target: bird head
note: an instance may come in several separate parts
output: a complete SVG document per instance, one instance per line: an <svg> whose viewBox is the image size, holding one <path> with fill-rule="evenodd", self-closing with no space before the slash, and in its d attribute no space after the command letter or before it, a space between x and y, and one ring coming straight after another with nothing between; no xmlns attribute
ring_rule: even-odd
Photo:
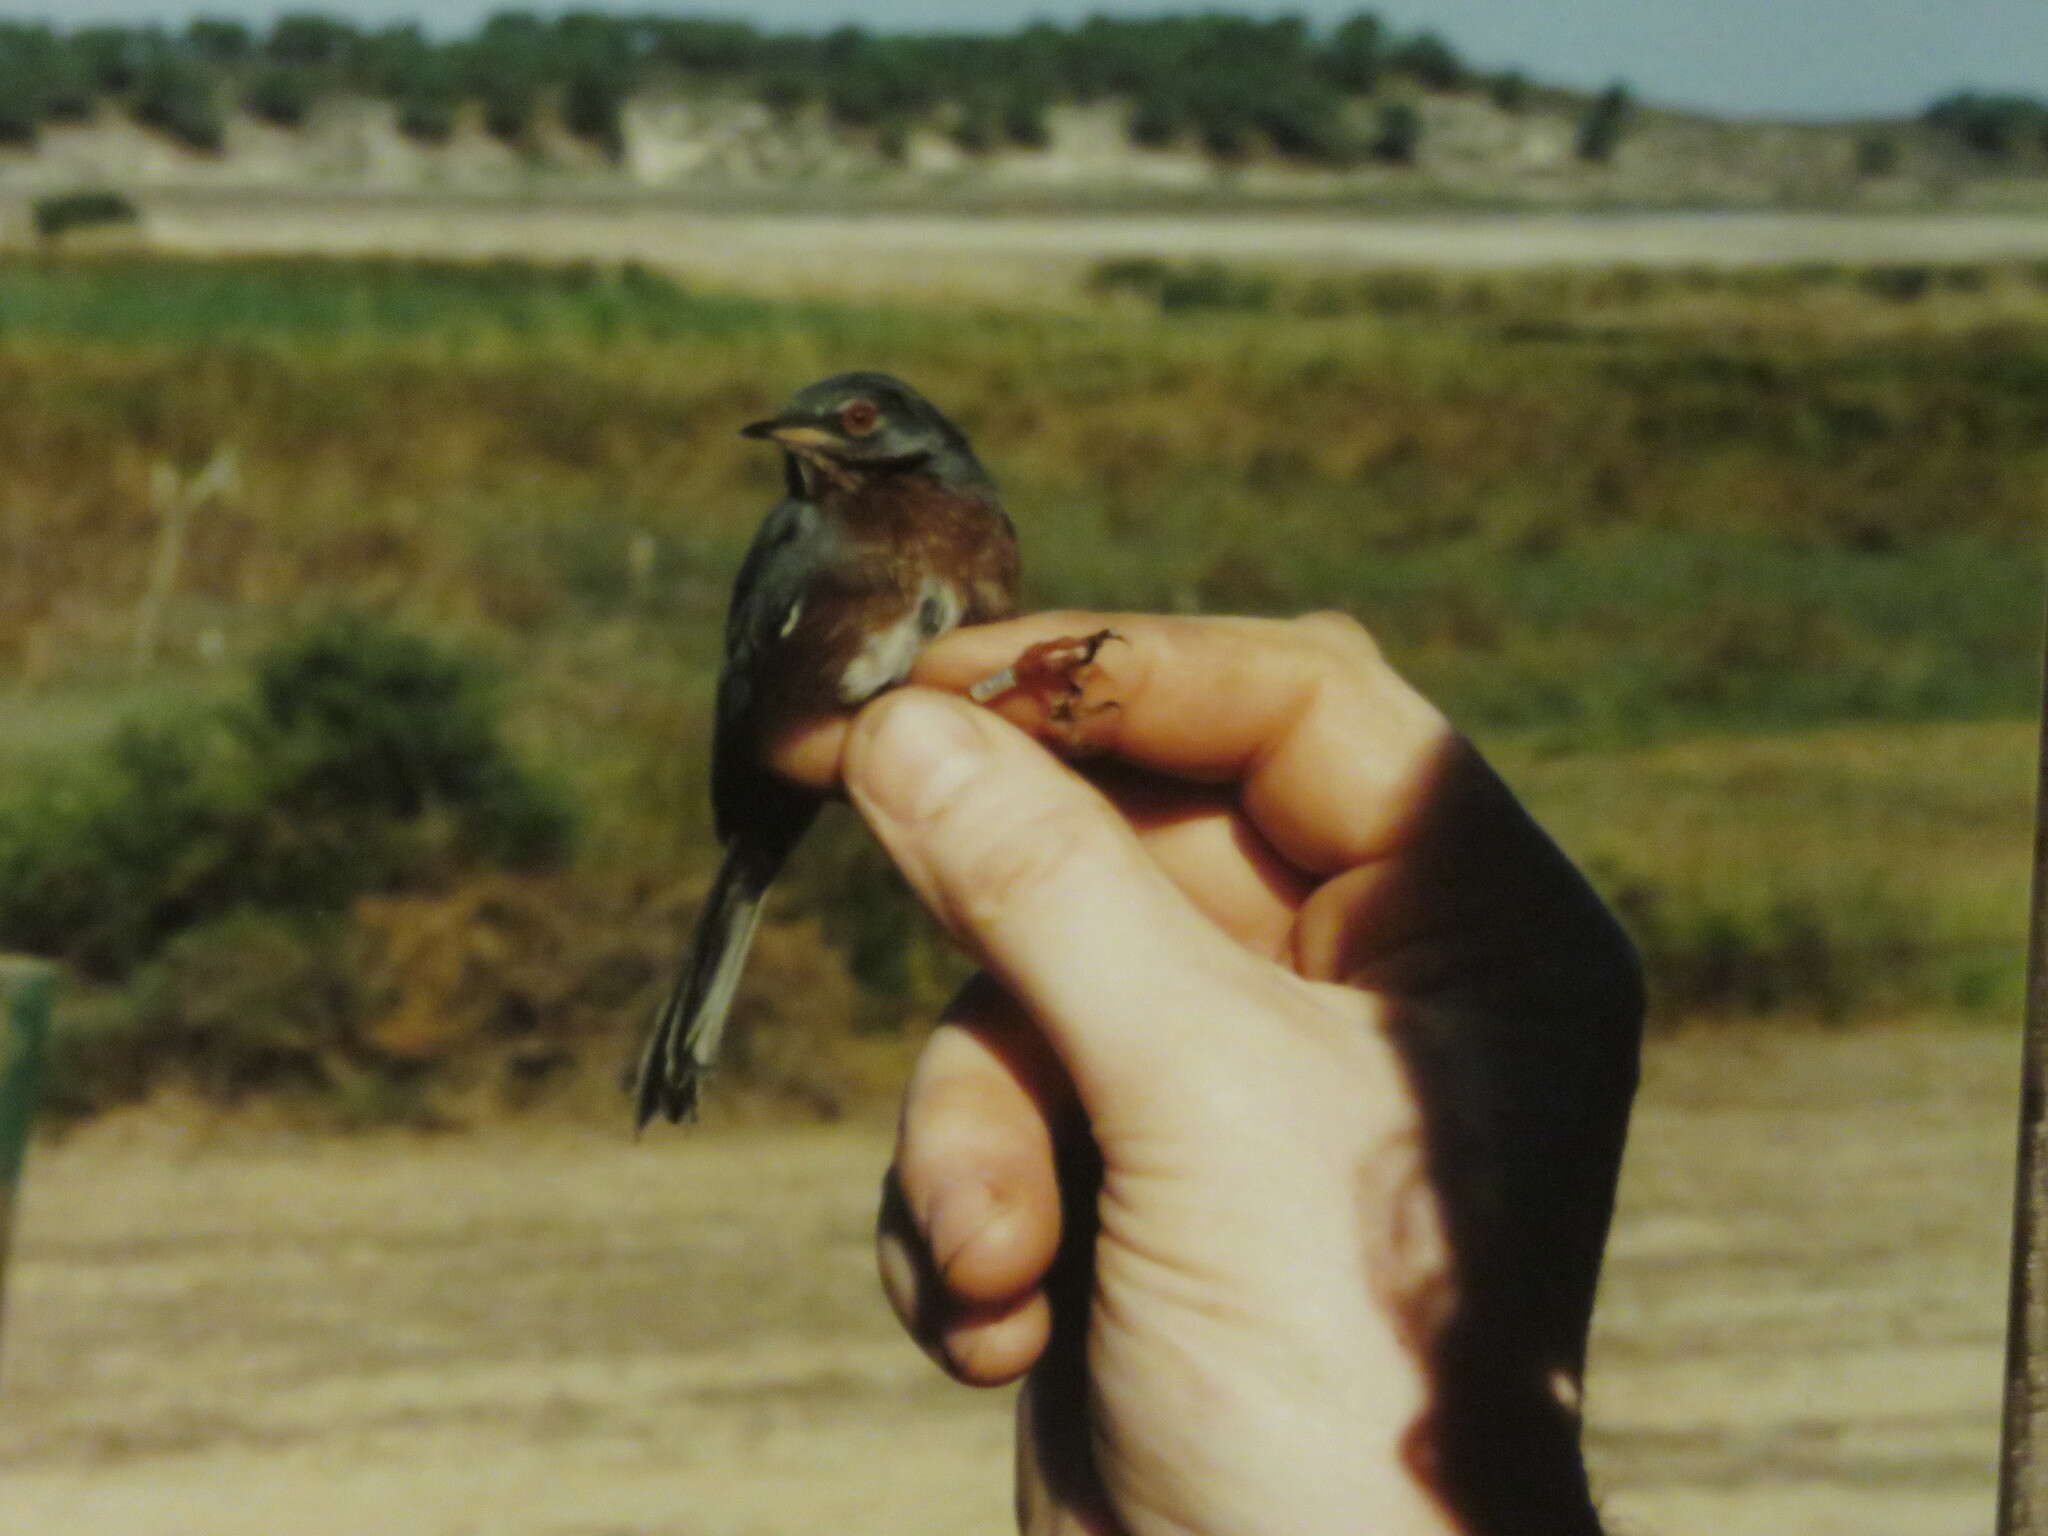
<svg viewBox="0 0 2048 1536"><path fill-rule="evenodd" d="M960 489L990 489L991 483L963 433L924 397L898 379L882 373L856 372L836 375L800 390L777 415L742 428L742 436L778 443L801 469L849 489L873 478L918 472ZM811 478L804 479L805 489L816 489Z"/></svg>

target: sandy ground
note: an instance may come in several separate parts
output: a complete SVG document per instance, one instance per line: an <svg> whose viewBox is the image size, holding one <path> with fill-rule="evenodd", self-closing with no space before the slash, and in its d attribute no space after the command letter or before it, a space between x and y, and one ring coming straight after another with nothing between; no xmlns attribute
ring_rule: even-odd
<svg viewBox="0 0 2048 1536"><path fill-rule="evenodd" d="M445 1139L277 1142L143 1117L40 1150L30 1165L0 1392L0 1529L52 1536L429 1536L624 1536L628 1533L994 1533L1007 1529L1007 1397L949 1387L896 1334L871 1281L868 1230L885 1129L661 1135L642 1145L566 1129ZM1882 1030L1834 1035L1694 1035L1654 1046L1599 1323L1591 1401L1596 1472L1618 1532L1958 1536L1991 1529L2015 1044L1985 1032Z"/></svg>
<svg viewBox="0 0 2048 1536"><path fill-rule="evenodd" d="M637 259L702 279L763 292L827 292L836 295L946 294L1008 300L1072 294L1091 264L1108 257L1208 258L1338 269L1396 265L1488 269L1581 265L1734 265L1811 261L1866 263L2048 257L2048 215L1981 213L1883 216L1791 213L1395 216L1288 212L1229 215L1104 215L694 211L650 201L462 201L421 197L186 195L147 200L147 237L159 248L190 253L383 253L540 259Z"/></svg>

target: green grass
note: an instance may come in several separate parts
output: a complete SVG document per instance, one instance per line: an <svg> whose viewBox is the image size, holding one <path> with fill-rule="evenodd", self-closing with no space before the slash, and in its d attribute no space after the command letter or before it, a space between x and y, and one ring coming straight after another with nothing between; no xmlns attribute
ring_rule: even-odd
<svg viewBox="0 0 2048 1536"><path fill-rule="evenodd" d="M999 476L1023 535L1031 601L1174 610L1357 612L1405 669L1509 765L1635 923L1658 968L1666 1011L2010 1009L2016 996L2029 726L2039 688L2042 517L2048 497L2048 294L2033 269L1990 268L1983 283L1937 280L1912 300L1852 272L1750 274L1738 283L1490 278L1485 303L1385 281L1354 303L1268 309L1151 313L1111 296L1072 314L893 308L691 292L640 270L410 262L172 261L110 256L0 260L0 684L10 694L0 769L71 763L132 712L202 713L259 650L337 602L387 615L491 660L506 679L510 734L575 800L584 837L568 893L533 905L587 914L575 938L507 940L573 968L624 924L666 933L708 860L702 741L726 591L746 540L779 486L773 460L734 432L806 380L855 365L902 372L959 418ZM953 972L856 829L826 827L792 872L780 911L799 916L758 994L853 975L861 1023L886 1026L933 1007ZM191 470L231 444L243 465L239 491L196 514L155 668L133 676L126 656L159 525L148 487L159 464ZM576 1017L598 1033L632 1027L659 966ZM199 666L201 636L229 662Z"/></svg>
<svg viewBox="0 0 2048 1536"><path fill-rule="evenodd" d="M1588 868L1637 931L1664 1014L1798 1011L1830 1018L1969 1013L2015 1020L2023 994L2037 726L2031 721L1990 724L1854 727L1750 738L1700 738L1641 749L1556 756L1509 746L1502 765L1548 827Z"/></svg>

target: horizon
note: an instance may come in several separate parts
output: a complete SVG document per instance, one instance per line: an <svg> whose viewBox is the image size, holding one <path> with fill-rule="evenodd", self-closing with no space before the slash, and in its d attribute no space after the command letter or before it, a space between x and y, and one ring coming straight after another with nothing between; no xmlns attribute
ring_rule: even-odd
<svg viewBox="0 0 2048 1536"><path fill-rule="evenodd" d="M1541 83L1591 90L1621 80L1646 103L1738 119L1832 120L1915 115L1931 102L1956 92L2039 95L2048 73L2048 8L2033 0L1960 0L1939 12L1912 0L1810 0L1789 17L1771 0L1725 0L1708 16L1688 0L1568 0L1539 16L1497 0L1394 0L1370 7L1339 0L1213 6L1234 15L1299 14L1321 29L1366 8L1402 32L1437 30L1476 68L1522 70ZM818 32L851 22L878 32L1002 32L1042 19L1071 25L1093 12L1129 19L1209 8L1092 0L1004 0L979 12L979 25L964 25L949 0L879 0L833 12L794 0L758 0L753 5L650 5L626 0L616 5L529 7L547 16L575 8L743 20L767 30ZM0 0L0 20L42 22L67 30L106 22L181 28L199 14L266 25L282 13L315 11L365 27L416 22L437 36L463 35L506 6L503 0L446 0L429 10L415 0L335 0L325 5L236 0L190 5L130 0Z"/></svg>

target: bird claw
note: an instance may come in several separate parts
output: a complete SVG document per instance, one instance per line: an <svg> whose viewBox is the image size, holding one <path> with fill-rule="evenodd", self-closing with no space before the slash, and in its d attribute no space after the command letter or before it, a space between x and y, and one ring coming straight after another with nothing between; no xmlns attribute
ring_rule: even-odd
<svg viewBox="0 0 2048 1536"><path fill-rule="evenodd" d="M1122 708L1116 701L1085 704L1086 687L1098 674L1094 661L1105 644L1124 637L1106 628L1088 636L1059 638L1030 646L1008 666L973 685L968 692L974 702L986 705L1018 693L1032 701L1059 744L1072 752L1085 749L1081 728L1092 718Z"/></svg>

